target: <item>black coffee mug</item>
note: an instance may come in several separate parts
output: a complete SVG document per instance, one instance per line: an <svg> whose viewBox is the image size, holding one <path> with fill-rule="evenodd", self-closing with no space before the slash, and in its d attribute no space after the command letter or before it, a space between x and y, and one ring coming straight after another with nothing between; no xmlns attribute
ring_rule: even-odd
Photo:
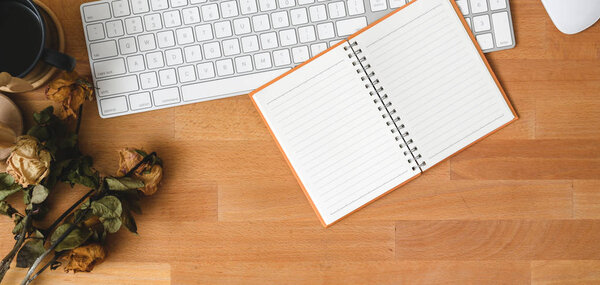
<svg viewBox="0 0 600 285"><path fill-rule="evenodd" d="M0 0L0 72L7 72L16 77L24 77L41 61L61 69L70 71L74 69L75 65L75 60L73 57L45 47L46 41L46 26L45 21L38 9L32 1L28 0Z"/></svg>

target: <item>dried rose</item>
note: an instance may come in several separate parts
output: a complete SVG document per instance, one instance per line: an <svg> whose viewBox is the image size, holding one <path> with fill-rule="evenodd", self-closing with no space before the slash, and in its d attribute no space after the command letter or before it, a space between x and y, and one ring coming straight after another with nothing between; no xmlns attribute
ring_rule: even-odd
<svg viewBox="0 0 600 285"><path fill-rule="evenodd" d="M31 185L38 185L49 173L50 163L52 159L50 153L46 150L43 147L35 137L25 135L17 138L17 141L15 146L7 160L7 172L16 179L16 181L24 187Z"/></svg>
<svg viewBox="0 0 600 285"><path fill-rule="evenodd" d="M91 83L83 77L80 77L75 71L62 73L61 76L51 82L48 86L45 93L46 93L47 98L61 104L58 115L61 119L65 119L69 117L76 118L77 116L77 111L84 101L93 99L93 88Z"/></svg>
<svg viewBox="0 0 600 285"><path fill-rule="evenodd" d="M148 196L154 194L157 190L163 174L163 170L159 160L155 160L143 164L134 172L133 177L139 179L144 183L144 188L138 189ZM119 168L117 172L117 175L121 176L126 174L141 161L145 156L142 151L126 148L119 150L120 161L119 159Z"/></svg>
<svg viewBox="0 0 600 285"><path fill-rule="evenodd" d="M105 259L106 255L106 250L103 246L99 244L94 243L78 247L68 252L67 254L60 257L59 261L65 265L64 269L68 273L71 269L74 273L81 272L89 272L93 270L94 266L100 263Z"/></svg>

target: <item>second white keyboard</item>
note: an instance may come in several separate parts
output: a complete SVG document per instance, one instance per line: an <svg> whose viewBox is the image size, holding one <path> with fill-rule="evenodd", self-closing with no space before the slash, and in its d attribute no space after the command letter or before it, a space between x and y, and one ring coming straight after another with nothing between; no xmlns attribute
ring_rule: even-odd
<svg viewBox="0 0 600 285"><path fill-rule="evenodd" d="M191 0L130 0L106 1L84 3L80 8L93 78L97 91L97 99L100 116L105 118L175 106L190 103L246 94L302 62L317 54L395 9L406 4L406 0L346 0L342 1L306 0L248 0L226 1ZM483 32L476 36L485 52L514 47L514 38L508 0L458 0L457 2L474 31Z"/></svg>

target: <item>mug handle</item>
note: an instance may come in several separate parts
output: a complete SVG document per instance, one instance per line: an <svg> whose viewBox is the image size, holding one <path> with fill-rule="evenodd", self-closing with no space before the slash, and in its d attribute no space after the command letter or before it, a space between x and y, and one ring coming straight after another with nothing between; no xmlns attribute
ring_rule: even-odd
<svg viewBox="0 0 600 285"><path fill-rule="evenodd" d="M76 62L74 58L70 56L52 49L44 49L42 56L42 60L47 63L60 69L71 71L75 68Z"/></svg>

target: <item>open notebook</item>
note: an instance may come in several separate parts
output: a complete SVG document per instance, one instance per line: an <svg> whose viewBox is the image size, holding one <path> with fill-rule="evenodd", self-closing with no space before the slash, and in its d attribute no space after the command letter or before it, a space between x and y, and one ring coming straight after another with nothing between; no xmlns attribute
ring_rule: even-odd
<svg viewBox="0 0 600 285"><path fill-rule="evenodd" d="M447 0L416 0L374 23L301 65L254 91L250 96L269 127L322 223L327 226L416 177L429 168L518 118L498 82L453 1Z"/></svg>

